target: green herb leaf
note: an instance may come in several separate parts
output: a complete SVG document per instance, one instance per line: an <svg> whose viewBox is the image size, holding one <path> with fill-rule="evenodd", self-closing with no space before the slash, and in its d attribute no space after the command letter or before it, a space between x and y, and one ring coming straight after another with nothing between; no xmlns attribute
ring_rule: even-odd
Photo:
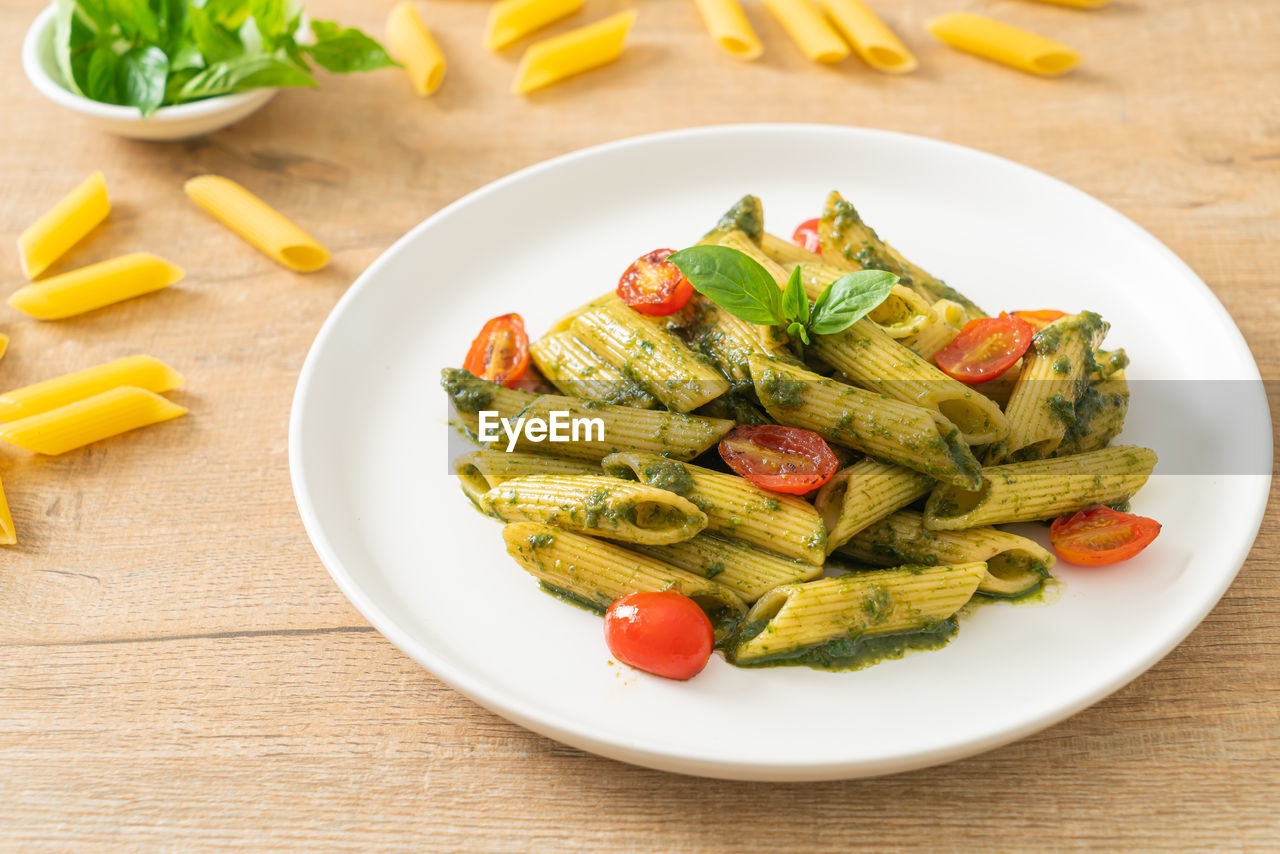
<svg viewBox="0 0 1280 854"><path fill-rule="evenodd" d="M85 96L100 102L116 104L121 102L117 93L116 72L119 56L110 46L100 45L93 49L89 59L83 87Z"/></svg>
<svg viewBox="0 0 1280 854"><path fill-rule="evenodd" d="M144 117L151 115L161 104L164 99L169 68L168 58L159 47L134 47L122 55L116 67L116 90L122 103L138 107Z"/></svg>
<svg viewBox="0 0 1280 854"><path fill-rule="evenodd" d="M199 52L210 65L225 61L244 54L244 47L237 36L220 26L207 8L192 7L188 18L190 33Z"/></svg>
<svg viewBox="0 0 1280 854"><path fill-rule="evenodd" d="M808 299L802 284L802 275L801 270L799 266L793 269L783 294L783 310L785 319L789 321L797 321L801 324L807 324L810 318L810 308Z"/></svg>
<svg viewBox="0 0 1280 854"><path fill-rule="evenodd" d="M863 317L880 304L888 296L898 279L896 275L881 270L863 270L848 274L838 279L826 288L815 302L809 330L815 334L834 334L844 330Z"/></svg>
<svg viewBox="0 0 1280 854"><path fill-rule="evenodd" d="M811 342L805 326L800 322L792 322L787 329L788 336L794 340L802 341L804 345L809 345Z"/></svg>
<svg viewBox="0 0 1280 854"><path fill-rule="evenodd" d="M764 267L743 253L727 247L709 245L692 247L672 254L668 259L688 278L694 288L725 310L745 321L759 325L772 325L785 323L782 307L782 291Z"/></svg>
<svg viewBox="0 0 1280 854"><path fill-rule="evenodd" d="M331 72L341 73L367 71L399 66L378 42L355 28L342 28L332 21L312 21L311 28L316 41L312 44L301 46L320 66Z"/></svg>
<svg viewBox="0 0 1280 854"><path fill-rule="evenodd" d="M190 79L178 93L179 101L188 101L264 87L316 86L315 80L284 59L268 55L240 57L211 65Z"/></svg>

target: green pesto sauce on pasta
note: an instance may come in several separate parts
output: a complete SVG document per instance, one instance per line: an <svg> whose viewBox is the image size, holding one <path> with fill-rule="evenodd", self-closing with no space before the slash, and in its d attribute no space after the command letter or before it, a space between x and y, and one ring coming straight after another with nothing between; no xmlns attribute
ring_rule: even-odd
<svg viewBox="0 0 1280 854"><path fill-rule="evenodd" d="M900 659L911 652L923 650L936 650L946 645L957 632L957 622L953 619L947 619L912 632L868 637L854 636L838 638L776 654L738 665L745 668L777 666L805 666L816 669L839 671L859 670L886 660ZM749 640L765 629L768 620L745 624L733 640L734 645Z"/></svg>
<svg viewBox="0 0 1280 854"><path fill-rule="evenodd" d="M460 370L450 370L441 378L441 385L451 397L459 412L476 413L486 408L492 401L496 388L495 384L478 378L466 371Z"/></svg>

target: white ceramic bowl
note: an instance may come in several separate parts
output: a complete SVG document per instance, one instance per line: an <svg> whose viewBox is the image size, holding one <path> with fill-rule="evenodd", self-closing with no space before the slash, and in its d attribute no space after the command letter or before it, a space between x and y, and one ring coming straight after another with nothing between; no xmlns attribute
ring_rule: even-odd
<svg viewBox="0 0 1280 854"><path fill-rule="evenodd" d="M222 96L182 105L163 107L144 119L137 108L97 102L77 94L67 88L54 54L55 7L50 6L39 14L26 34L22 57L24 71L37 90L51 101L83 116L102 129L116 135L145 140L177 140L211 133L239 121L264 106L276 93L276 89L262 89L245 93Z"/></svg>

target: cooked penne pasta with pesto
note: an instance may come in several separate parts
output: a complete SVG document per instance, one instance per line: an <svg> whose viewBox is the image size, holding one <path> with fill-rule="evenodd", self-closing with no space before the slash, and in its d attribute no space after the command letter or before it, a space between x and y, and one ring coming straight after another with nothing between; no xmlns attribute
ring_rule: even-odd
<svg viewBox="0 0 1280 854"><path fill-rule="evenodd" d="M899 253L837 192L815 218L800 223L789 242L766 229L761 199L745 194L703 236L620 262L617 289L588 299L594 288L565 301L564 313L531 340L519 313L488 319L458 368L444 367L441 382L452 408L451 424L481 447L451 461L461 490L479 512L501 523L508 554L551 594L604 616L605 643L616 661L680 681L700 672L718 648L729 665L793 665L848 671L950 642L972 599L1039 599L1056 568L1113 564L1135 557L1158 537L1159 522L1127 511L1157 465L1154 450L1111 443L1121 436L1130 402L1127 354L1106 339L1111 327L1098 313L1012 305L997 316ZM842 29L884 35L855 2ZM1046 536L996 526L1029 521L1052 522ZM15 408L46 394L35 387L13 393ZM997 306L1001 294L981 293L983 303Z"/></svg>

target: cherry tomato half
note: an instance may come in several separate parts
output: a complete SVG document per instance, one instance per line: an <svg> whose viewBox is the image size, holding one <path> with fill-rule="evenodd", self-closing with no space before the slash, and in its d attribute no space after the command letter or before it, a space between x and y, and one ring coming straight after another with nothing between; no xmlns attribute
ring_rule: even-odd
<svg viewBox="0 0 1280 854"><path fill-rule="evenodd" d="M521 316L513 313L496 317L488 321L474 340L462 367L476 376L509 387L514 387L524 375L529 363L528 339Z"/></svg>
<svg viewBox="0 0 1280 854"><path fill-rule="evenodd" d="M821 254L821 242L818 229L820 219L814 218L801 223L792 235L792 242L813 253Z"/></svg>
<svg viewBox="0 0 1280 854"><path fill-rule="evenodd" d="M690 599L675 591L633 593L619 598L607 610L604 620L605 640L610 651L619 661L641 670L671 679L686 680L698 674L706 665L714 644L714 634L711 622L699 606Z"/></svg>
<svg viewBox="0 0 1280 854"><path fill-rule="evenodd" d="M935 362L948 376L966 383L982 383L998 377L1016 363L1030 346L1035 330L1028 322L1017 317L1003 316L994 318L982 318L969 321L952 341L935 355Z"/></svg>
<svg viewBox="0 0 1280 854"><path fill-rule="evenodd" d="M1054 550L1062 559L1074 564L1093 566L1112 564L1136 556L1160 534L1161 525L1153 519L1115 510L1109 507L1097 505L1057 519L1051 524L1050 537Z"/></svg>
<svg viewBox="0 0 1280 854"><path fill-rule="evenodd" d="M800 495L813 491L827 482L839 467L838 459L820 435L804 429L776 425L744 426L735 427L719 443L720 455L733 471L763 489L780 493Z"/></svg>
<svg viewBox="0 0 1280 854"><path fill-rule="evenodd" d="M1022 319L1033 326L1037 331L1044 328L1060 318L1067 316L1065 312L1054 310L1025 310L1012 312L1012 316Z"/></svg>
<svg viewBox="0 0 1280 854"><path fill-rule="evenodd" d="M687 304L693 293L693 286L674 264L666 260L675 251L670 249L658 249L640 257L621 276L617 288L617 294L629 307L642 314L653 316L666 316L677 312Z"/></svg>

